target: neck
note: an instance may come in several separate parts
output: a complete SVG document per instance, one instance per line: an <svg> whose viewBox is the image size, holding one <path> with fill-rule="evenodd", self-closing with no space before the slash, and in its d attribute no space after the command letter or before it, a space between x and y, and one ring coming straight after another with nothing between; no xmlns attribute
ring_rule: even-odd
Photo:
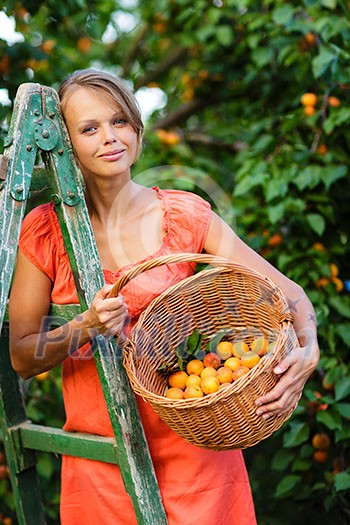
<svg viewBox="0 0 350 525"><path fill-rule="evenodd" d="M131 181L129 176L126 180L121 177L117 181L104 179L96 181L96 179L86 180L86 202L91 220L106 224L111 217L111 212L113 207L113 216L119 216L124 214L131 201L138 192L140 187L135 183Z"/></svg>

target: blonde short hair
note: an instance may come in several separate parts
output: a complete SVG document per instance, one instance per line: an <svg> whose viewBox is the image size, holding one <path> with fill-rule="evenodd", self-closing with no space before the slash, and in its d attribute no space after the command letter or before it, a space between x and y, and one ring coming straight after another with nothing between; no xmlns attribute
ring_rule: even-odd
<svg viewBox="0 0 350 525"><path fill-rule="evenodd" d="M66 77L59 86L58 93L61 103L62 112L64 117L65 102L69 95L79 87L83 87L94 90L94 92L99 91L119 106L121 110L132 127L137 134L138 147L137 152L137 156L139 155L141 148L144 126L142 121L141 114L137 101L132 91L128 88L123 80L111 74L101 71L93 69L85 69L81 70L77 70Z"/></svg>

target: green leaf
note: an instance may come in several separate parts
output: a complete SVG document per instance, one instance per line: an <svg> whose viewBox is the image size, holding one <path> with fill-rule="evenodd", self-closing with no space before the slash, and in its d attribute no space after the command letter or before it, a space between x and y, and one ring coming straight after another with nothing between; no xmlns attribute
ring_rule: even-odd
<svg viewBox="0 0 350 525"><path fill-rule="evenodd" d="M196 351L199 349L204 336L204 335L199 332L195 329L190 335L188 338L187 342L188 354L190 356L195 355Z"/></svg>
<svg viewBox="0 0 350 525"><path fill-rule="evenodd" d="M287 496L294 487L300 482L301 478L301 476L297 475L292 475L292 474L284 477L279 484L278 484L275 492L275 496L278 498L282 498Z"/></svg>
<svg viewBox="0 0 350 525"><path fill-rule="evenodd" d="M322 170L322 181L327 189L329 189L332 184L336 181L347 176L348 172L348 170L347 166L343 165L337 166L332 165L328 166Z"/></svg>
<svg viewBox="0 0 350 525"><path fill-rule="evenodd" d="M346 318L350 318L350 305L341 297L336 296L332 296L329 300L330 305L341 315Z"/></svg>
<svg viewBox="0 0 350 525"><path fill-rule="evenodd" d="M226 334L227 332L227 330L222 330L218 332L217 332L213 338L206 344L207 351L209 352L213 352L215 351L217 346Z"/></svg>
<svg viewBox="0 0 350 525"><path fill-rule="evenodd" d="M343 426L340 430L336 430L335 433L335 442L338 443L343 441L350 442L350 427L348 426Z"/></svg>
<svg viewBox="0 0 350 525"><path fill-rule="evenodd" d="M349 121L350 117L350 108L346 107L342 107L340 108L336 108L332 111L331 111L329 115L323 124L323 128L326 134L329 135L333 132L334 128L342 125Z"/></svg>
<svg viewBox="0 0 350 525"><path fill-rule="evenodd" d="M306 215L306 219L312 229L320 236L322 235L325 229L326 224L325 223L325 219L320 215L315 213L311 213Z"/></svg>
<svg viewBox="0 0 350 525"><path fill-rule="evenodd" d="M294 457L294 454L290 451L283 448L282 448L275 454L272 461L271 468L278 471L282 471L285 470L292 461Z"/></svg>
<svg viewBox="0 0 350 525"><path fill-rule="evenodd" d="M224 46L229 46L232 44L234 36L232 28L228 25L222 25L217 28L216 33L217 39L220 44Z"/></svg>
<svg viewBox="0 0 350 525"><path fill-rule="evenodd" d="M321 4L325 7L332 10L336 8L337 4L337 0L321 0Z"/></svg>
<svg viewBox="0 0 350 525"><path fill-rule="evenodd" d="M337 412L332 411L329 407L327 410L323 411L318 411L317 414L316 418L318 422L322 423L328 428L331 430L340 429L342 428L342 422L340 414Z"/></svg>
<svg viewBox="0 0 350 525"><path fill-rule="evenodd" d="M298 188L298 189L302 191L306 188L313 188L321 182L322 178L322 171L320 166L316 165L309 165L299 173L299 174L294 180L294 182Z"/></svg>
<svg viewBox="0 0 350 525"><path fill-rule="evenodd" d="M293 463L292 467L292 471L299 471L304 472L310 470L311 465L311 461L310 459L306 459L296 458L296 459Z"/></svg>
<svg viewBox="0 0 350 525"><path fill-rule="evenodd" d="M275 224L280 221L283 217L285 213L285 206L283 202L280 203L274 206L270 206L268 209L268 215L269 219L272 224Z"/></svg>
<svg viewBox="0 0 350 525"><path fill-rule="evenodd" d="M48 480L51 476L52 475L54 466L49 454L45 454L43 453L39 455L37 463L37 467L39 474Z"/></svg>
<svg viewBox="0 0 350 525"><path fill-rule="evenodd" d="M266 66L271 63L271 62L273 58L273 50L270 48L262 47L255 49L252 53L252 58L256 65L261 68Z"/></svg>
<svg viewBox="0 0 350 525"><path fill-rule="evenodd" d="M253 188L256 186L260 185L268 178L268 174L264 172L257 174L253 176L249 176L247 175L236 185L235 190L234 192L235 196L245 195L247 193Z"/></svg>
<svg viewBox="0 0 350 525"><path fill-rule="evenodd" d="M283 437L283 441L285 448L289 448L297 446L307 441L309 437L310 430L309 426L305 423L292 422L290 425L290 430L286 432Z"/></svg>
<svg viewBox="0 0 350 525"><path fill-rule="evenodd" d="M336 404L336 408L340 415L345 418L348 419L350 419L350 403L346 403L338 403Z"/></svg>
<svg viewBox="0 0 350 525"><path fill-rule="evenodd" d="M288 190L288 186L285 181L284 182L281 178L280 180L273 179L268 181L266 185L265 192L266 199L268 202L272 200L276 197L280 197L286 195L286 194Z"/></svg>
<svg viewBox="0 0 350 525"><path fill-rule="evenodd" d="M314 78L318 78L324 74L327 70L334 62L338 58L334 54L324 47L321 47L319 53L312 61L312 67Z"/></svg>
<svg viewBox="0 0 350 525"><path fill-rule="evenodd" d="M286 4L282 6L277 8L273 11L272 16L273 21L277 24L284 25L286 25L292 21L293 17L293 9L290 4L286 3Z"/></svg>
<svg viewBox="0 0 350 525"><path fill-rule="evenodd" d="M336 382L335 387L335 397L336 401L339 401L345 398L350 395L350 377L343 377Z"/></svg>
<svg viewBox="0 0 350 525"><path fill-rule="evenodd" d="M335 328L336 333L338 334L346 345L350 346L350 323L344 323L337 325Z"/></svg>
<svg viewBox="0 0 350 525"><path fill-rule="evenodd" d="M334 478L334 481L335 491L338 492L350 489L350 471L344 471L346 472L341 472L336 474Z"/></svg>

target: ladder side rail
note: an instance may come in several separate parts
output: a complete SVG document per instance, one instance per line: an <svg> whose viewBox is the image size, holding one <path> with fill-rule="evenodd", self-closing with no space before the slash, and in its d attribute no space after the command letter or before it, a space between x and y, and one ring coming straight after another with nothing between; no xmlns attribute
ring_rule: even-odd
<svg viewBox="0 0 350 525"><path fill-rule="evenodd" d="M16 257L20 230L25 211L29 188L37 150L33 144L31 124L34 114L41 111L41 97L35 94L36 87L33 83L20 88L16 101L2 160L2 187L0 193L0 333L2 328ZM35 466L35 452L24 449L11 431L12 427L26 421L23 396L17 374L12 370L8 349L8 337L4 330L0 338L0 426L10 473L11 482L19 525L42 525L46 523L43 509L39 484Z"/></svg>
<svg viewBox="0 0 350 525"><path fill-rule="evenodd" d="M21 440L12 429L16 426L27 422L22 393L17 375L13 370L10 363L8 348L9 343L7 334L2 333L0 339L0 427L10 474L11 483L18 521L20 525L45 525L46 522L39 483L36 471L36 461L35 452L24 447Z"/></svg>
<svg viewBox="0 0 350 525"><path fill-rule="evenodd" d="M25 85L20 88L16 100L13 114L2 160L3 182L0 194L0 237L1 241L0 250L0 331L3 321L16 257L21 224L24 216L26 203L37 150L32 141L32 131L31 126L33 114L41 110L41 100L39 95L32 96L34 84L29 84L30 88Z"/></svg>
<svg viewBox="0 0 350 525"><path fill-rule="evenodd" d="M118 462L126 490L130 494L139 525L166 525L167 521L146 439L140 418L136 401L120 357L120 350L113 337L107 339L99 334L92 342L93 353L117 444ZM47 171L51 173L57 190L55 198L56 210L62 230L64 240L71 265L82 310L86 309L97 292L104 284L104 278L96 245L80 181L80 172L75 163L67 131L60 112L58 97L55 91L50 88L43 88L44 92L46 112L52 115L58 131L57 144L42 155Z"/></svg>

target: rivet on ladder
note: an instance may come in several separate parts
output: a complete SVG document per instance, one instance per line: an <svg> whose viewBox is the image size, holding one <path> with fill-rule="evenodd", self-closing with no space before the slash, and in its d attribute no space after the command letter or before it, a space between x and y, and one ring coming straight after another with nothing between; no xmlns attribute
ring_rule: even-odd
<svg viewBox="0 0 350 525"><path fill-rule="evenodd" d="M55 205L59 205L61 203L61 199L59 195L57 194L52 194L51 197L52 200Z"/></svg>

